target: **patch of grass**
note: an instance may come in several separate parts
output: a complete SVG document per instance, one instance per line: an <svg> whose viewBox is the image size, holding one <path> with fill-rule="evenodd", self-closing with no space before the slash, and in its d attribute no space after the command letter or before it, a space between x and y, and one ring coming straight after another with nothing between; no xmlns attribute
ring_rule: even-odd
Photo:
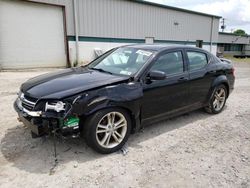
<svg viewBox="0 0 250 188"><path fill-rule="evenodd" d="M232 56L228 55L226 55L223 57L232 61L232 62L243 63L250 63L250 58L236 58Z"/></svg>

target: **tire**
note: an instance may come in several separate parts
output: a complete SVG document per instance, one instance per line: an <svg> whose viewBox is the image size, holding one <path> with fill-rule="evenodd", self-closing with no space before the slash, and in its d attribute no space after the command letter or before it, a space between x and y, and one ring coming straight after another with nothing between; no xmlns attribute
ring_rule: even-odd
<svg viewBox="0 0 250 188"><path fill-rule="evenodd" d="M107 154L115 152L121 149L128 139L131 131L131 119L129 115L125 110L118 108L110 108L108 109L100 110L86 119L83 130L83 134L86 141L87 145L99 153L103 154Z"/></svg>
<svg viewBox="0 0 250 188"><path fill-rule="evenodd" d="M220 84L222 85L218 85L214 90L211 97L210 98L209 104L206 108L205 106L205 111L211 114L216 114L220 113L223 109L225 105L227 98L227 96L228 92L226 87L224 86L226 85ZM217 102L217 106L216 104Z"/></svg>

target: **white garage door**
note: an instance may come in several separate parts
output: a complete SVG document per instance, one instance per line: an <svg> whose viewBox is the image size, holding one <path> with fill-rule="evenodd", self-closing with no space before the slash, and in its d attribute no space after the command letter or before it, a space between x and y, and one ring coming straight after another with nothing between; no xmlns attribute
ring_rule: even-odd
<svg viewBox="0 0 250 188"><path fill-rule="evenodd" d="M0 65L2 69L21 68L53 67L59 67L66 66L66 54L64 38L64 31L63 12L61 7L28 2L18 1L0 0Z"/></svg>

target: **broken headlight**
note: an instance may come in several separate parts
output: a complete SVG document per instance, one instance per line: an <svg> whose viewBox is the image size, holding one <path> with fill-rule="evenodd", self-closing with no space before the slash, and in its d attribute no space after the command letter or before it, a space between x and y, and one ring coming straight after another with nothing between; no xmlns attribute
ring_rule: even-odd
<svg viewBox="0 0 250 188"><path fill-rule="evenodd" d="M53 111L60 112L65 111L66 103L65 103L61 101L56 101L58 102L46 102L45 107L45 111L51 110Z"/></svg>

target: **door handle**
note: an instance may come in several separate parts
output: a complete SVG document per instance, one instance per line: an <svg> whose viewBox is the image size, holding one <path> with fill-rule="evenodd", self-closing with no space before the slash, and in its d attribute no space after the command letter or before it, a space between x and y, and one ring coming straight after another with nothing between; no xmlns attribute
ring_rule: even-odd
<svg viewBox="0 0 250 188"><path fill-rule="evenodd" d="M178 79L179 82L183 82L188 81L188 78L184 77L182 77Z"/></svg>
<svg viewBox="0 0 250 188"><path fill-rule="evenodd" d="M211 71L208 72L212 74L216 73L216 70L213 70Z"/></svg>

